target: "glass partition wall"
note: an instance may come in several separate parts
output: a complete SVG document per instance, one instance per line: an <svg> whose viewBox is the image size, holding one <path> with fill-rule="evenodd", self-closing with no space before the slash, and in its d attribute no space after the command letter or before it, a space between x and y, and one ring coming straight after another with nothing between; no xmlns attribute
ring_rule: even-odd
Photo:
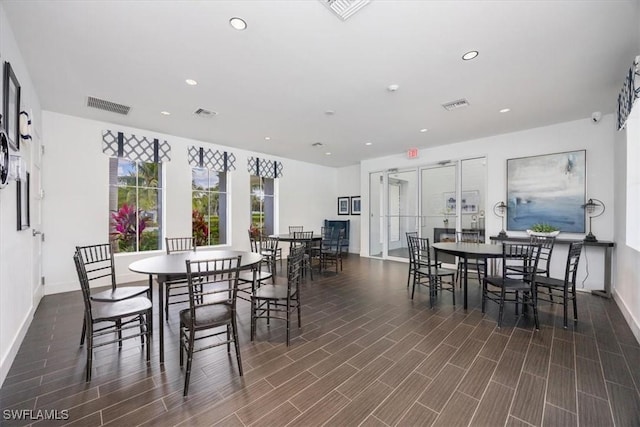
<svg viewBox="0 0 640 427"><path fill-rule="evenodd" d="M395 169L370 173L369 184L369 256L387 259L406 260L408 256L406 232L417 232L422 237L428 237L431 243L445 241L455 241L455 231L477 229L484 241L486 164L485 157L455 161L449 161L400 171ZM456 260L452 257L443 261L452 263Z"/></svg>

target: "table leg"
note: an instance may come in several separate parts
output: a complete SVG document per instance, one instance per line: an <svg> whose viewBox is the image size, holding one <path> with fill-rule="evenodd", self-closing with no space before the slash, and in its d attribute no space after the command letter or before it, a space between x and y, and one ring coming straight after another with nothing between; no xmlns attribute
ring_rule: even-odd
<svg viewBox="0 0 640 427"><path fill-rule="evenodd" d="M163 294L164 282L160 278L158 275L158 315L159 341L160 363L164 363L164 311Z"/></svg>
<svg viewBox="0 0 640 427"><path fill-rule="evenodd" d="M149 275L148 281L149 289L149 293L148 291L149 298L153 304L153 280L152 275ZM151 336L153 333L153 318L152 314L150 319L148 319L148 320L150 332Z"/></svg>
<svg viewBox="0 0 640 427"><path fill-rule="evenodd" d="M464 256L464 277L463 302L463 306L464 310L467 310L468 304L467 298L468 286L468 260L466 256Z"/></svg>

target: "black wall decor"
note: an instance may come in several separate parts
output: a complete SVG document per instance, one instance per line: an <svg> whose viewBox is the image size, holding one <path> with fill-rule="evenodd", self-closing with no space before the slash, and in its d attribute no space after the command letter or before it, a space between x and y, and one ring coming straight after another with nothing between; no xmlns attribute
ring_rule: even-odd
<svg viewBox="0 0 640 427"><path fill-rule="evenodd" d="M5 62L4 67L3 96L3 117L2 122L8 138L9 144L14 151L19 151L20 147L19 117L20 107L20 86L18 81L9 62Z"/></svg>

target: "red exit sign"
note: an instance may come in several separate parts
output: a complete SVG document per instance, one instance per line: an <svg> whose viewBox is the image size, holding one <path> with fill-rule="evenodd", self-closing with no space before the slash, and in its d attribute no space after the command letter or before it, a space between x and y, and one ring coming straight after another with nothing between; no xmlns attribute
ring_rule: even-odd
<svg viewBox="0 0 640 427"><path fill-rule="evenodd" d="M410 159L417 159L419 156L419 152L417 148L411 148L407 150L407 158Z"/></svg>

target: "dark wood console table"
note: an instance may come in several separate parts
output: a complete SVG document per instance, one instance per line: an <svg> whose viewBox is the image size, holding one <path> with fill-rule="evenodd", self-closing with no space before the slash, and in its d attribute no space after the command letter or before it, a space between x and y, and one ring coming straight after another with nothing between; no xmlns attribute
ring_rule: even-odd
<svg viewBox="0 0 640 427"><path fill-rule="evenodd" d="M604 249L604 290L592 290L591 293L606 298L611 298L611 286L612 284L611 279L612 257L613 248L615 247L615 242L600 240L599 241L593 242L583 241L585 246L600 247ZM514 237L509 236L505 238L494 236L490 236L490 240L493 242L502 241L527 242L530 240L528 236ZM582 241L578 239L570 239L556 238L554 243L568 245L574 242Z"/></svg>

